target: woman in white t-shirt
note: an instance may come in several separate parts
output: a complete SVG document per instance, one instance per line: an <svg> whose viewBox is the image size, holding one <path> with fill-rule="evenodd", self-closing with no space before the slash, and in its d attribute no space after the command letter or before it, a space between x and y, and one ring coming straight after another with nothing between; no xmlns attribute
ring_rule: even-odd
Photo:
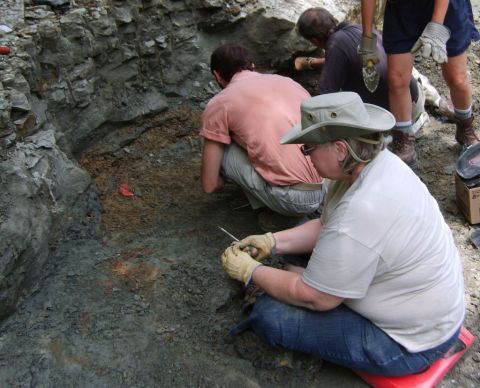
<svg viewBox="0 0 480 388"><path fill-rule="evenodd" d="M445 353L456 342L464 317L464 288L461 262L450 231L435 201L419 178L400 159L385 148L382 134L394 125L394 118L388 111L374 105L364 104L356 93L340 92L311 98L301 103L302 122L289 131L282 140L283 144L292 143L303 144L302 152L310 157L319 174L332 180L321 218L288 230L245 238L225 251L222 257L223 266L230 276L247 284L253 283L266 293L257 299L250 316L231 331L232 336L249 328L270 344L306 352L331 362L357 370L383 375L405 375L421 371ZM262 265L261 261L272 254L273 249L277 254L311 254L305 269L289 266L284 270ZM242 249L256 247L255 259Z"/></svg>

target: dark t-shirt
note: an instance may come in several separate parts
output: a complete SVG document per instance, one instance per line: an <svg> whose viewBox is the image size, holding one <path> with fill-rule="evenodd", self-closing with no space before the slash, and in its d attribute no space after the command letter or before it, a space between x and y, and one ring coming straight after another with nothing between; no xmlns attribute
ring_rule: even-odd
<svg viewBox="0 0 480 388"><path fill-rule="evenodd" d="M380 76L380 81L378 87L375 92L371 93L366 87L363 80L362 71L362 61L361 57L357 52L357 48L360 43L362 32L361 26L341 23L338 30L331 35L327 41L325 49L325 64L322 69L320 81L318 88L314 93L316 95L337 92L341 90L346 91L352 91L358 93L364 102L374 104L389 110L388 96L387 75L387 57L382 45L382 41L381 34L378 33L377 48L379 63L375 66ZM416 101L418 97L418 92L416 82L412 77L410 85L410 90L412 97L412 101Z"/></svg>

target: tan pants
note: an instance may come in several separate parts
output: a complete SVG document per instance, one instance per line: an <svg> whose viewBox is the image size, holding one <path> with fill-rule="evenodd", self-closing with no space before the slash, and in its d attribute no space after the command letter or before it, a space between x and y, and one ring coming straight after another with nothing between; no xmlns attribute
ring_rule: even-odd
<svg viewBox="0 0 480 388"><path fill-rule="evenodd" d="M429 116L425 109L426 98L424 85L417 79L418 95L417 101L412 103L412 132L416 137L420 137L422 132L422 128L425 124L429 122Z"/></svg>
<svg viewBox="0 0 480 388"><path fill-rule="evenodd" d="M432 85L427 77L422 74L414 67L412 71L412 75L417 81L420 85L420 89L424 96L424 105L431 106L437 106L441 96L434 86Z"/></svg>
<svg viewBox="0 0 480 388"><path fill-rule="evenodd" d="M272 186L265 181L256 171L249 160L246 152L237 145L232 143L226 148L222 164L222 174L236 183L242 188L249 201L252 208L255 209L265 206L278 213L288 216L299 216L313 213L318 210L326 192L326 185L320 184L309 189L306 185L301 185L297 188L294 186Z"/></svg>

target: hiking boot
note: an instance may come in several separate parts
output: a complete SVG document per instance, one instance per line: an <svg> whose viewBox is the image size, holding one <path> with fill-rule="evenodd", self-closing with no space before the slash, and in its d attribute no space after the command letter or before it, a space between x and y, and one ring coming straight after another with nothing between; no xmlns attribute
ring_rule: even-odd
<svg viewBox="0 0 480 388"><path fill-rule="evenodd" d="M463 146L466 147L480 142L480 140L477 136L472 125L474 117L473 118L473 114L470 118L466 119L456 119L456 133L455 138L458 143Z"/></svg>
<svg viewBox="0 0 480 388"><path fill-rule="evenodd" d="M392 152L394 153L411 168L413 169L417 168L418 164L418 160L417 155L415 148L415 135L406 133L396 130L392 130L393 141L391 145Z"/></svg>

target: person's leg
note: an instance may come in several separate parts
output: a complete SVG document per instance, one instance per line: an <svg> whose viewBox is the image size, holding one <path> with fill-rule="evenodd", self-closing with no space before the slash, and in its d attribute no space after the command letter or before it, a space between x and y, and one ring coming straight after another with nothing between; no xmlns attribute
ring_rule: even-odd
<svg viewBox="0 0 480 388"><path fill-rule="evenodd" d="M411 120L412 105L412 101L409 89L413 66L413 56L409 53L403 53L401 54L390 54L387 56L388 62L388 74L387 72L389 91L389 100L392 114L394 115L397 122L405 122Z"/></svg>
<svg viewBox="0 0 480 388"><path fill-rule="evenodd" d="M393 139L392 149L403 161L412 167L415 167L417 163L417 155L415 149L415 138L412 128L412 100L409 87L410 83L413 65L413 56L409 53L403 53L399 54L390 54L387 56L388 60L388 71L389 101L390 109L396 120L396 124L392 131Z"/></svg>
<svg viewBox="0 0 480 388"><path fill-rule="evenodd" d="M318 185L318 189L299 190L289 187L269 186L267 189L267 194L271 199L270 201L275 203L276 209L272 209L282 214L291 216L300 215L312 215L316 213L323 201L326 191L325 185Z"/></svg>
<svg viewBox="0 0 480 388"><path fill-rule="evenodd" d="M425 105L429 106L438 107L441 97L440 93L437 90L431 83L429 79L424 75L418 71L414 66L412 70L412 75L417 81L420 86L425 97Z"/></svg>
<svg viewBox="0 0 480 388"><path fill-rule="evenodd" d="M450 90L451 98L455 108L458 108L463 110L470 109L472 100L472 94L469 77L467 63L467 55L465 51L464 53L453 57L449 57L447 62L442 65L443 76Z"/></svg>
<svg viewBox="0 0 480 388"><path fill-rule="evenodd" d="M234 336L248 329L253 329L254 333L270 345L304 352L330 362L349 368L379 375L405 375L421 371L447 351L455 341L455 337L435 349L419 353L410 353L371 322L342 304L336 308L325 312L316 312L306 309L284 304L265 294L258 298L249 317L231 330L230 335Z"/></svg>
<svg viewBox="0 0 480 388"><path fill-rule="evenodd" d="M444 25L451 31L451 35L446 45L448 58L448 62L442 65L443 76L446 82L449 87L457 123L456 138L457 142L464 146L468 146L480 142L473 128L473 117L471 111L472 95L469 78L466 52L472 40L478 40L479 34L475 26L470 1L462 0L451 0L444 21Z"/></svg>
<svg viewBox="0 0 480 388"><path fill-rule="evenodd" d="M423 135L423 127L430 121L429 116L425 109L425 103L426 99L423 87L421 83L417 81L416 84L418 95L416 101L412 100L412 132L417 140L419 138Z"/></svg>
<svg viewBox="0 0 480 388"><path fill-rule="evenodd" d="M448 58L448 62L442 65L443 76L450 90L450 93L454 108L455 116L457 120L457 128L455 137L458 143L462 145L467 146L480 142L473 129L472 100L472 94L469 77L467 63L467 56L465 51L463 54Z"/></svg>
<svg viewBox="0 0 480 388"><path fill-rule="evenodd" d="M222 163L222 174L229 179L230 179L240 186L247 197L252 208L253 209L257 209L265 206L265 202L252 193L251 187L263 185L263 180L259 180L258 175L249 161L247 153L240 147L233 143L226 147Z"/></svg>
<svg viewBox="0 0 480 388"><path fill-rule="evenodd" d="M412 76L416 79L418 84L421 89L425 98L424 105L433 109L437 114L441 116L445 116L450 122L455 122L454 116L453 105L450 99L443 96L437 90L426 76L422 74L414 67L412 71ZM411 114L415 117L414 113Z"/></svg>
<svg viewBox="0 0 480 388"><path fill-rule="evenodd" d="M424 90L421 83L417 81L417 88L418 96L415 102L412 98L412 123L415 123L421 115L425 110L425 105L426 97L424 93Z"/></svg>
<svg viewBox="0 0 480 388"><path fill-rule="evenodd" d="M285 187L278 187L269 185L256 171L249 159L247 154L242 148L237 145L232 143L226 148L222 164L222 174L236 183L241 187L247 196L253 209L255 209L265 206L277 213L287 216L303 216L315 212L322 202L325 191L323 186L317 190L296 190Z"/></svg>

